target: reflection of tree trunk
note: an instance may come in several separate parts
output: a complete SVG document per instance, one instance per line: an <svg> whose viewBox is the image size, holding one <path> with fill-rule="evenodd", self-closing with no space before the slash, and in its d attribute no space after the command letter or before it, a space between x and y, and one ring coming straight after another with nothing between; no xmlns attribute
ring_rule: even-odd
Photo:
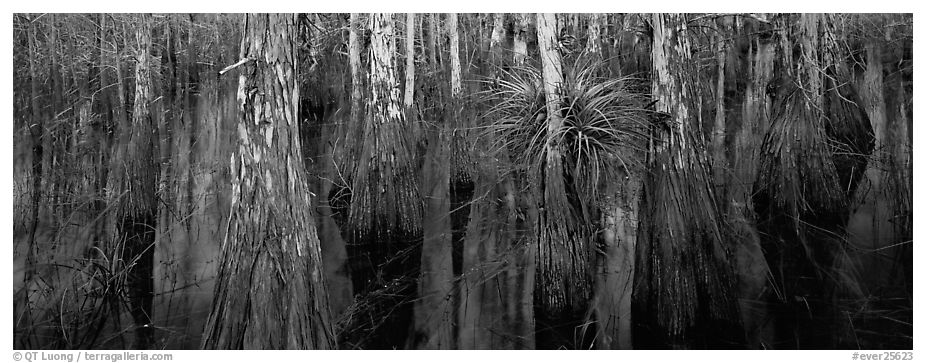
<svg viewBox="0 0 926 363"><path fill-rule="evenodd" d="M153 331L151 327L153 288L153 278L152 274L155 233L157 222L157 180L159 172L154 143L157 139L152 117L148 109L151 91L150 56L151 41L150 32L150 15L142 15L135 36L137 44L135 76L135 98L131 125L121 130L120 150L121 160L116 160L118 190L123 193L116 214L116 227L121 244L123 261L130 272L127 281L129 310L136 325L135 349L149 349Z"/></svg>
<svg viewBox="0 0 926 363"><path fill-rule="evenodd" d="M893 260L886 254L891 251L879 250L886 244L893 243L891 223L891 213L886 202L891 199L883 181L889 178L890 158L890 151L887 146L887 113L883 87L884 81L881 55L884 51L872 40L866 47L866 66L861 85L860 95L872 125L874 140L874 151L869 159L865 173L865 179L868 185L857 189L857 198L861 203L850 218L848 224L849 236L854 245L861 246L866 250L877 251L867 256L861 256L861 273L872 286L880 287L890 282L886 280L890 271L884 268Z"/></svg>
<svg viewBox="0 0 926 363"><path fill-rule="evenodd" d="M632 349L631 321L631 300L633 288L638 221L638 209L642 185L640 171L635 171L623 178L617 178L612 181L607 181L603 195L601 223L603 228L602 237L604 254L598 256L602 261L597 266L595 297L593 301L598 331L596 347L600 349Z"/></svg>
<svg viewBox="0 0 926 363"><path fill-rule="evenodd" d="M404 100L404 107L406 114L406 119L409 123L412 139L417 141L418 129L418 124L416 117L415 109L413 108L415 83L415 49L414 45L415 33L415 13L407 13L406 18L406 66L405 70L406 74Z"/></svg>
<svg viewBox="0 0 926 363"><path fill-rule="evenodd" d="M210 349L324 349L333 347L327 295L321 263L321 252L304 169L297 122L299 91L296 81L295 46L295 17L291 15L247 15L241 57L251 61L239 68L237 146L231 162L232 191L230 220L223 245L212 308L205 330L203 347Z"/></svg>
<svg viewBox="0 0 926 363"><path fill-rule="evenodd" d="M417 304L415 320L416 328L416 346L422 349L454 349L453 330L454 321L453 308L456 304L452 301L455 294L451 293L453 280L451 254L452 239L450 213L450 194L449 135L446 125L433 134L422 174L422 187L424 188L425 212L423 222L423 240L420 283L421 301Z"/></svg>
<svg viewBox="0 0 926 363"><path fill-rule="evenodd" d="M31 313L29 291L34 274L37 261L37 247L35 243L35 238L40 215L40 205L42 190L43 168L43 145L44 123L41 119L39 107L38 81L36 71L36 23L30 19L27 35L28 39L30 91L30 114L29 129L32 146L32 174L30 221L27 256L24 268L23 287L21 291L17 291L18 298L15 299L15 331L30 330L20 334L22 340L16 342L16 349L25 349L35 347L36 343L33 338Z"/></svg>
<svg viewBox="0 0 926 363"><path fill-rule="evenodd" d="M769 110L771 102L766 90L773 74L775 55L775 44L756 40L751 42L746 60L748 77L742 111L743 115L740 127L733 136L734 144L731 163L732 169L728 191L729 202L728 209L735 235L741 241L736 247L739 302L747 340L750 347L757 348L765 347L771 343L769 334L773 330L768 324L768 310L763 298L767 285L768 264L763 253L753 217L752 190L756 179L759 145L769 126Z"/></svg>

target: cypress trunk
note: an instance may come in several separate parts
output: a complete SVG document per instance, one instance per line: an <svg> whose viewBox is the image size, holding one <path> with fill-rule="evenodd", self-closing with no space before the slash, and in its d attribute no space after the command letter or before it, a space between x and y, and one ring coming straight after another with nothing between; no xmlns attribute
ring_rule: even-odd
<svg viewBox="0 0 926 363"><path fill-rule="evenodd" d="M211 312L205 330L203 347L207 349L326 349L334 347L326 284L323 278L320 245L301 153L298 116L299 87L296 83L297 68L295 43L296 20L294 15L247 15L240 57L249 61L238 68L238 119L236 137L236 149L231 158L231 214L223 243Z"/></svg>

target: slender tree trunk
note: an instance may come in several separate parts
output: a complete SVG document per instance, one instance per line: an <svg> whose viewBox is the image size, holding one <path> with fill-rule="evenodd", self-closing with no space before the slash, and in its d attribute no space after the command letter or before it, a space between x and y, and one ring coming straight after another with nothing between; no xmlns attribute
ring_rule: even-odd
<svg viewBox="0 0 926 363"><path fill-rule="evenodd" d="M435 70L438 69L437 66L440 62L440 57L438 53L437 43L439 36L439 22L440 16L436 13L431 13L428 20L429 27L428 48L429 49L430 61Z"/></svg>
<svg viewBox="0 0 926 363"><path fill-rule="evenodd" d="M513 46L514 62L517 65L523 64L528 57L527 44L527 39L529 32L529 17L525 14L515 14L513 28L514 42Z"/></svg>
<svg viewBox="0 0 926 363"><path fill-rule="evenodd" d="M404 106L406 113L406 119L409 123L410 127L410 133L413 135L412 140L418 140L418 125L416 113L414 107L415 73L415 13L407 13L406 18L406 74L404 100Z"/></svg>
<svg viewBox="0 0 926 363"><path fill-rule="evenodd" d="M600 25L602 16L598 13L594 13L589 16L587 31L588 33L586 49L586 53L595 61L601 61L601 30Z"/></svg>
<svg viewBox="0 0 926 363"><path fill-rule="evenodd" d="M119 157L114 159L116 171L114 176L117 180L114 184L121 195L115 215L115 228L119 239L116 248L122 251L121 257L129 274L127 283L128 295L128 307L135 324L135 349L149 349L153 336L151 325L153 290L153 278L152 274L155 233L157 222L157 180L159 172L155 146L156 130L148 108L151 94L150 53L150 15L141 15L135 35L136 42L135 97L131 124L120 129Z"/></svg>
<svg viewBox="0 0 926 363"><path fill-rule="evenodd" d="M499 68L504 64L503 59L504 56L502 44L506 37L505 21L506 13L497 13L493 15L493 24L489 46L490 62L490 78L495 79L497 76Z"/></svg>
<svg viewBox="0 0 926 363"><path fill-rule="evenodd" d="M247 15L240 57L250 61L239 68L237 148L231 159L232 194L230 219L223 244L212 309L205 330L203 347L209 349L328 349L334 346L327 294L321 263L321 253L301 152L298 116L299 87L296 83L297 68L294 45L296 21L293 15Z"/></svg>
<svg viewBox="0 0 926 363"><path fill-rule="evenodd" d="M450 14L448 14L447 21L448 34L450 45L451 88L451 96L458 99L462 92L461 69L461 65L459 53L458 16L455 12Z"/></svg>
<svg viewBox="0 0 926 363"><path fill-rule="evenodd" d="M58 122L58 114L61 103L61 80L57 54L58 42L57 38L59 30L56 20L56 14L52 13L48 15L50 27L48 33L49 59L50 63L49 72L49 87L51 96L48 119L49 125L44 127L42 140L43 186L41 190L44 195L46 212L39 215L43 216L47 212L49 217L54 217L53 221L62 221L62 217L58 215L60 202L56 193L59 179L56 157L60 156L56 151L56 146L53 142L59 128L55 127Z"/></svg>
<svg viewBox="0 0 926 363"><path fill-rule="evenodd" d="M360 14L351 13L349 20L349 38L348 43L349 63L351 78L350 117L343 133L344 137L342 150L336 150L335 167L345 180L350 180L354 168L349 166L358 151L363 131L362 89L364 86L361 59L360 21Z"/></svg>

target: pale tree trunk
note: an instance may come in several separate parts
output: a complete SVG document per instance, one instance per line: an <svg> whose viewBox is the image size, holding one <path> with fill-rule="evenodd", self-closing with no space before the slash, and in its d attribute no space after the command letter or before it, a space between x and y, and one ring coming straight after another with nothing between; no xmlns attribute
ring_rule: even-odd
<svg viewBox="0 0 926 363"><path fill-rule="evenodd" d="M461 64L459 54L458 18L456 13L448 14L447 22L448 34L450 44L450 55L451 77L451 97L458 98L462 92L461 71Z"/></svg>
<svg viewBox="0 0 926 363"><path fill-rule="evenodd" d="M490 77L495 78L497 74L498 70L502 63L503 55L502 42L504 41L506 32L505 25L505 13L497 13L493 15L493 24L489 46L489 51L491 64Z"/></svg>
<svg viewBox="0 0 926 363"><path fill-rule="evenodd" d="M595 61L601 61L601 30L600 25L602 16L598 13L592 13L589 17L587 31L588 35L586 49L587 54Z"/></svg>
<svg viewBox="0 0 926 363"><path fill-rule="evenodd" d="M418 123L416 119L416 114L413 106L414 102L415 76L415 13L407 13L406 18L406 74L404 100L404 105L406 112L406 119L409 123L410 127L410 131L413 136L412 140L417 140L418 128Z"/></svg>
<svg viewBox="0 0 926 363"><path fill-rule="evenodd" d="M675 129L669 134L670 138L668 144L678 144L681 149L687 147L685 138L680 136L685 134L690 126L689 118L694 112L690 108L694 103L691 99L694 95L690 94L682 78L680 65L691 60L691 45L685 33L687 28L679 16L670 14L655 14L652 21L653 31L653 53L652 58L654 77L652 93L656 103L657 111L665 112L673 116L675 122L671 124Z"/></svg>
<svg viewBox="0 0 926 363"><path fill-rule="evenodd" d="M238 100L237 149L231 157L231 212L222 250L211 312L205 328L203 349L326 349L334 346L329 313L327 291L321 264L321 254L300 147L298 113L299 86L295 83L297 70L294 45L296 21L293 15L247 15L241 57L250 61L239 67Z"/></svg>
<svg viewBox="0 0 926 363"><path fill-rule="evenodd" d="M540 190L538 194L544 208L541 210L537 244L538 248L538 259L541 274L537 283L544 309L557 310L565 308L567 297L567 286L570 276L564 276L562 267L550 261L558 261L557 255L569 253L561 250L566 242L566 236L555 233L555 228L566 221L563 216L569 208L563 195L565 182L563 176L562 160L560 146L551 138L562 126L564 121L560 110L562 97L558 89L563 83L561 56L557 47L557 31L556 18L554 14L545 13L536 15L538 45L542 66L543 88L546 101L546 133L545 156Z"/></svg>
<svg viewBox="0 0 926 363"><path fill-rule="evenodd" d="M333 157L335 172L340 183L344 183L350 179L354 171L352 164L357 155L363 134L363 125L362 90L364 85L361 60L360 13L351 13L349 17L348 55L351 78L351 88L349 118L346 124L339 133L343 139L337 141Z"/></svg>
<svg viewBox="0 0 926 363"><path fill-rule="evenodd" d="M429 22L428 20L429 27L428 46L431 64L436 70L439 62L440 57L438 53L438 49L437 44L440 32L439 31L439 21L440 15L436 13L429 14Z"/></svg>
<svg viewBox="0 0 926 363"><path fill-rule="evenodd" d="M514 65L522 65L528 57L527 43L527 39L529 32L529 16L526 14L515 14L514 17L513 33L514 37L513 49Z"/></svg>

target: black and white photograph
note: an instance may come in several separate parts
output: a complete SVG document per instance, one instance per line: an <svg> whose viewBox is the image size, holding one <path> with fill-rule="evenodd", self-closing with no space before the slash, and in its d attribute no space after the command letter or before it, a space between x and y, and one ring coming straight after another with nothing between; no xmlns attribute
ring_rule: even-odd
<svg viewBox="0 0 926 363"><path fill-rule="evenodd" d="M14 361L67 361L81 361L173 360L188 350L810 350L843 351L831 361L914 359L913 318L913 13L781 12L777 13L655 12L595 12L539 12L524 2L521 12L408 12L380 13L226 12L216 3L213 13L160 12L17 12L11 14L11 158L8 253L12 255L11 336ZM311 12L310 2L287 9Z"/></svg>

